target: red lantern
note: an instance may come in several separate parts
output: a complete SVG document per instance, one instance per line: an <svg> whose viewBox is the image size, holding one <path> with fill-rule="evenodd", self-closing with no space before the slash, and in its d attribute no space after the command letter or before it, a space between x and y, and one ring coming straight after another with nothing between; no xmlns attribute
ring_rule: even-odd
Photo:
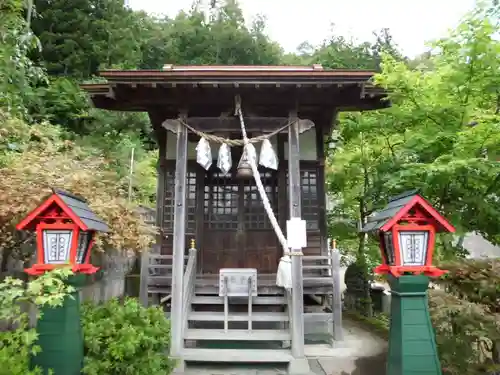
<svg viewBox="0 0 500 375"><path fill-rule="evenodd" d="M16 226L16 230L27 230L36 231L37 239L37 263L30 268L25 270L28 274L38 275L60 266L71 265L73 272L80 272L89 274L94 273L99 269L90 264L90 252L93 245L96 232L100 231L105 232L109 230L108 226L92 212L84 199L67 192L59 190L53 190L53 194L51 195Z"/></svg>
<svg viewBox="0 0 500 375"><path fill-rule="evenodd" d="M367 222L362 231L376 234L379 240L383 264L375 268L374 273L385 274L389 273L396 277L400 276L406 273L421 274L437 277L447 272L432 265L436 232L455 232L455 228L424 199L414 191L401 194L391 199L389 203L383 210L372 213L368 218Z"/></svg>

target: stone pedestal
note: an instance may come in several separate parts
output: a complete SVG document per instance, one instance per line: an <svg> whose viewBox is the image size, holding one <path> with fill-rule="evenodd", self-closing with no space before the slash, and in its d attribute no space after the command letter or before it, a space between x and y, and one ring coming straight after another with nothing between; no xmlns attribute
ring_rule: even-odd
<svg viewBox="0 0 500 375"><path fill-rule="evenodd" d="M425 276L405 275L398 278L389 276L392 297L389 348L387 368L387 375L442 375L441 366L438 356L434 330L431 323L428 307L428 299L427 294L429 278Z"/></svg>

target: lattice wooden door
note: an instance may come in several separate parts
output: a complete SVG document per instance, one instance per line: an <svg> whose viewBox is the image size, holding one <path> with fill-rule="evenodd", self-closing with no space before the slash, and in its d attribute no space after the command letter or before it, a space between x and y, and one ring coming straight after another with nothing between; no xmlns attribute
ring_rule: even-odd
<svg viewBox="0 0 500 375"><path fill-rule="evenodd" d="M225 176L215 169L207 173L205 180L204 203L204 223L203 244L201 264L204 273L217 273L220 268L247 267L256 268L261 272L275 272L278 261L278 250L276 238L266 214L254 180L238 180L231 174ZM261 178L271 203L276 212L277 192L277 186L276 173L269 171L261 171Z"/></svg>

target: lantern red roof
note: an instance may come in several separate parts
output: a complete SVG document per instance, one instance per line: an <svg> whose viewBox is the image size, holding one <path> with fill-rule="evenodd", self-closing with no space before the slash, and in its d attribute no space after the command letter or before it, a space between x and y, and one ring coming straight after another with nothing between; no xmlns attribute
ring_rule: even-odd
<svg viewBox="0 0 500 375"><path fill-rule="evenodd" d="M425 213L428 220L434 224L437 232L455 232L455 228L438 212L433 208L431 204L424 199L416 190L412 190L391 198L388 204L382 210L373 212L367 219L367 224L362 228L362 232L374 232L381 231L386 232L392 228L399 221L412 210L416 208Z"/></svg>
<svg viewBox="0 0 500 375"><path fill-rule="evenodd" d="M85 199L65 191L57 189L53 189L53 193L49 196L36 208L29 213L16 227L17 230L33 230L39 222L43 220L44 214L48 212L57 205L82 231L93 231L108 232L109 228L106 223L95 214L88 205Z"/></svg>

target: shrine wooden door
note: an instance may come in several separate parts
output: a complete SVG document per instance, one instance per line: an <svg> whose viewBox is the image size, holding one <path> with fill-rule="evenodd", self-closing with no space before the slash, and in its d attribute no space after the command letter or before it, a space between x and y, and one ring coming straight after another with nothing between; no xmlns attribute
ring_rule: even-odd
<svg viewBox="0 0 500 375"><path fill-rule="evenodd" d="M203 237L200 260L202 273L218 273L220 268L255 268L261 273L275 273L281 252L276 236L268 219L254 180L239 180L234 177L235 173L224 175L215 168L206 173L204 188L204 200ZM277 190L277 180L275 171L263 170L260 176L271 204L276 214Z"/></svg>

